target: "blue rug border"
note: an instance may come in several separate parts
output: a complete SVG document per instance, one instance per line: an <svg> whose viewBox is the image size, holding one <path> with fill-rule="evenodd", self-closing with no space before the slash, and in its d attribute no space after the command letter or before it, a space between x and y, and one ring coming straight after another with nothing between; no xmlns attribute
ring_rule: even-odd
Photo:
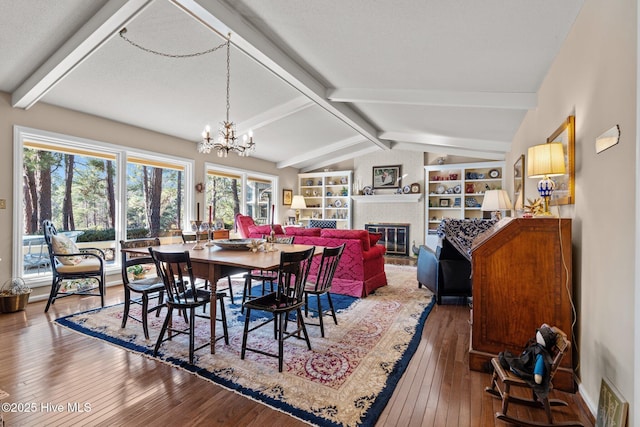
<svg viewBox="0 0 640 427"><path fill-rule="evenodd" d="M305 421L325 426L340 426L340 424L306 411L301 410L293 406L234 383L218 376L215 372L211 372L175 358L163 358L161 353L156 357L152 356L154 350L112 337L98 331L93 331L80 324L72 322L68 319L79 314L84 314L99 311L103 309L118 306L125 303L118 303L106 307L102 307L68 315L54 320L58 324L72 330L107 342L127 350L133 351L154 358L160 358L165 362L202 377L229 390L234 391L244 396ZM370 407L365 413L359 426L366 427L371 427L375 425L387 404L409 363L416 351L421 340L426 321L435 304L435 299L433 295L429 304L425 307L415 328L415 332L402 356L393 367L385 385Z"/></svg>

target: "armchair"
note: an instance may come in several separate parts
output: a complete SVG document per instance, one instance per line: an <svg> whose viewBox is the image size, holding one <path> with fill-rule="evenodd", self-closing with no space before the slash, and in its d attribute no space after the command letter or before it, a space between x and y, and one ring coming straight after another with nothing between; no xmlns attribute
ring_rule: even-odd
<svg viewBox="0 0 640 427"><path fill-rule="evenodd" d="M472 296L471 275L471 262L465 257L446 239L442 239L441 245L434 251L430 248L424 245L420 246L419 250L417 266L417 274L418 284L420 288L424 285L435 294L437 304L442 304L442 297L451 297L466 298Z"/></svg>
<svg viewBox="0 0 640 427"><path fill-rule="evenodd" d="M78 249L74 243L67 237L58 233L51 220L44 220L42 224L46 244L48 248L52 270L52 283L49 297L45 310L45 314L56 299L76 294L97 296L101 296L101 306L104 307L105 280L104 263L105 256L103 250L96 248L90 248ZM94 288L79 287L76 291L59 294L63 280L91 279L97 282L98 293L95 293Z"/></svg>

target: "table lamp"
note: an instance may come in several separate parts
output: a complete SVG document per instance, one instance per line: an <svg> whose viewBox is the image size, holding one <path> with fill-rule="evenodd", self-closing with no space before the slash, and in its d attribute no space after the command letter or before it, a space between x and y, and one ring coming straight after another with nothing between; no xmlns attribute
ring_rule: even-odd
<svg viewBox="0 0 640 427"><path fill-rule="evenodd" d="M512 205L506 190L485 190L481 211L491 211L492 219L500 220L502 216L501 211L506 210L512 210Z"/></svg>
<svg viewBox="0 0 640 427"><path fill-rule="evenodd" d="M291 208L296 210L295 213L296 219L296 223L299 223L300 211L300 209L305 209L307 208L304 197L301 195L294 195L292 201Z"/></svg>
<svg viewBox="0 0 640 427"><path fill-rule="evenodd" d="M544 210L541 215L546 216L551 216L549 209L549 202L552 194L555 188L555 182L548 177L565 175L565 161L562 143L547 143L533 146L528 149L528 156L527 169L529 178L542 178L538 183L538 191L544 202Z"/></svg>

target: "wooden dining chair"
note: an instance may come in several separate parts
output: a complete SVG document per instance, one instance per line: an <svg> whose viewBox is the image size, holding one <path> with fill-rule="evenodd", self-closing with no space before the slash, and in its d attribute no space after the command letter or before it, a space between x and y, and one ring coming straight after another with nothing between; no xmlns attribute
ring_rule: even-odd
<svg viewBox="0 0 640 427"><path fill-rule="evenodd" d="M576 421L564 421L554 422L550 406L568 406L567 402L557 399L549 399L547 395L541 396L531 384L502 366L498 357L493 357L491 361L493 372L491 385L485 388L486 392L502 400L501 410L495 414L495 418L512 424L523 426L543 426L547 427L560 426L582 427L583 423ZM552 349L552 361L549 374L549 389L552 389L552 380L566 351L572 345L564 332L555 326L551 328L556 334L556 342ZM547 422L541 422L522 418L508 413L508 409L511 402L545 410ZM511 387L519 387L531 390L531 398L515 397L511 391Z"/></svg>
<svg viewBox="0 0 640 427"><path fill-rule="evenodd" d="M315 247L306 250L295 252L281 252L279 266L277 272L277 286L276 291L257 298L246 301L243 305L246 311L241 354L241 359L244 360L246 351L250 351L277 358L279 372L283 371L283 349L285 340L292 337L298 338L301 331L306 341L308 349L312 350L302 314L301 308L304 304L304 287L309 271ZM274 325L274 337L278 342L278 355L260 348L248 346L248 337L249 333L271 323L272 321ZM251 310L270 312L271 316L267 321L258 321L257 325L250 327ZM297 329L287 332L288 318L291 312L297 313Z"/></svg>
<svg viewBox="0 0 640 427"><path fill-rule="evenodd" d="M323 317L326 315L331 315L336 325L338 324L336 315L330 293L333 278L346 244L344 243L337 247L325 247L322 256L316 277L305 285L305 317L308 316L309 311L317 313L319 319L319 323L311 323L307 322L307 325L315 325L320 327L321 336L325 337ZM309 307L309 295L316 295L316 300L317 308ZM321 296L326 296L329 307L327 310L322 309Z"/></svg>
<svg viewBox="0 0 640 427"><path fill-rule="evenodd" d="M264 295L266 291L266 284L269 283L269 292L274 292L274 283L277 279L278 271L260 270L250 270L244 277L245 280L244 285L242 304L249 299L257 297L252 294L252 289L253 281L261 281L262 285L261 295ZM285 237L275 237L273 243L282 244L293 244L295 236L289 236Z"/></svg>
<svg viewBox="0 0 640 427"><path fill-rule="evenodd" d="M197 313L196 308L203 307L211 301L211 292L196 286L189 251L171 253L158 251L153 248L148 249L164 284L166 295L165 303L168 309L162 328L155 345L153 355L156 356L162 343L167 340L172 340L172 333L185 334L189 336L189 363L193 363L195 351L205 347L209 346L220 339L224 338L226 344L229 344L229 338L225 308L223 298L227 295L223 292L216 293L216 298L220 304L219 312L221 316L217 321L221 321L223 328L223 336L217 337L211 336L205 344L195 347L195 324L196 318L204 318L211 319L206 315ZM173 310L182 311L188 324L188 328L173 327ZM168 338L164 340L164 335L168 332Z"/></svg>
<svg viewBox="0 0 640 427"><path fill-rule="evenodd" d="M231 276L243 272L247 270L231 269L232 268L227 269L223 268L222 271L223 275L220 277L223 278L226 276L227 280L227 288L219 288L222 289L228 289L231 303L235 305L234 299ZM196 242L196 233L184 233L183 231L182 236L183 243ZM207 239L208 233L199 233L201 239ZM204 280L204 288L207 289L208 287L208 280Z"/></svg>
<svg viewBox="0 0 640 427"><path fill-rule="evenodd" d="M126 240L120 240L121 252L121 272L124 290L124 310L121 328L125 328L129 318L133 319L142 323L145 338L149 339L147 314L155 312L156 317L159 317L161 309L166 306L163 302L164 292L164 284L162 278L157 273L155 263L151 257L122 251L124 249L159 246L161 241L157 238ZM138 279L137 280L134 275L133 280L129 279L132 274L129 271L132 266L142 266L150 268L149 277ZM139 318L130 314L130 307L132 303L141 305L142 309L142 316ZM149 300L156 299L156 303L153 307L149 308ZM132 298L132 293L140 294L140 300Z"/></svg>

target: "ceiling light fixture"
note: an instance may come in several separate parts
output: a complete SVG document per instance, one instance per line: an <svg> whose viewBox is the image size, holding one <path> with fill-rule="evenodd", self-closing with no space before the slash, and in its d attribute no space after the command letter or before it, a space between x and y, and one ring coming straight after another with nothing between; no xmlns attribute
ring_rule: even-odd
<svg viewBox="0 0 640 427"><path fill-rule="evenodd" d="M253 141L253 135L250 129L248 134L243 136L242 142L237 139L235 125L229 118L230 106L230 40L231 34L229 34L227 41L227 53L226 108L226 120L222 122L218 132L218 139L211 135L211 129L208 124L202 134L202 139L198 145L198 153L209 154L212 149L216 150L218 157L227 157L229 152L236 152L240 156L249 156L252 151L255 151L255 144Z"/></svg>

